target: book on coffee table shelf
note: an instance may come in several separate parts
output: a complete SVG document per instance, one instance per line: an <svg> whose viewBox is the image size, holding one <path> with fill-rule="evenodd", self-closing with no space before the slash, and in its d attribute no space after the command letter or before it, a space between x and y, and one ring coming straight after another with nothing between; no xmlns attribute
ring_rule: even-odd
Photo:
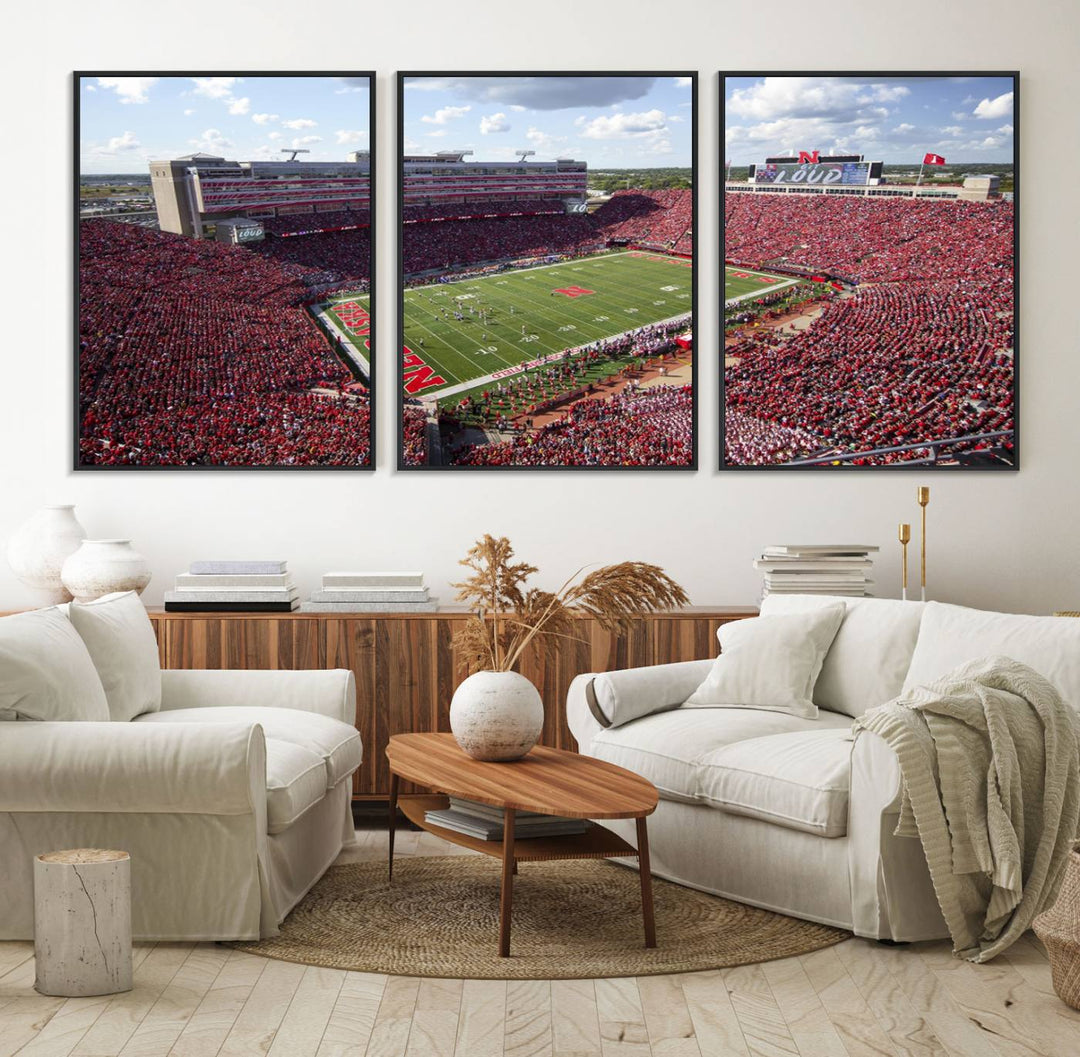
<svg viewBox="0 0 1080 1057"><path fill-rule="evenodd" d="M299 607L299 592L284 560L206 560L192 562L188 572L177 574L174 591L166 591L164 600L166 612L264 612L268 613L291 612Z"/></svg>
<svg viewBox="0 0 1080 1057"><path fill-rule="evenodd" d="M421 572L334 572L323 574L321 588L313 591L308 601L302 603L301 612L346 613L352 612L369 613L409 613L432 612L437 609L437 600L430 597Z"/></svg>
<svg viewBox="0 0 1080 1057"><path fill-rule="evenodd" d="M871 553L879 551L879 546L866 544L795 544L767 546L752 565L763 574L763 597L773 594L812 594L869 597L873 564Z"/></svg>
<svg viewBox="0 0 1080 1057"><path fill-rule="evenodd" d="M262 575L285 574L287 565L286 560L201 560L192 562L189 570L192 575Z"/></svg>
<svg viewBox="0 0 1080 1057"><path fill-rule="evenodd" d="M484 840L502 840L504 825L504 809L451 796L449 808L426 811L425 820L430 824ZM515 812L514 839L518 840L533 837L570 836L584 833L590 825L589 820L558 817L534 812Z"/></svg>

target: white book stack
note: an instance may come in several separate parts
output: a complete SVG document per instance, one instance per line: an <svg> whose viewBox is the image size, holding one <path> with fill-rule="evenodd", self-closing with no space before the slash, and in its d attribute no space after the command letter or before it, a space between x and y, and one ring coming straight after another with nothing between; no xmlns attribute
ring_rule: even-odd
<svg viewBox="0 0 1080 1057"><path fill-rule="evenodd" d="M764 577L763 597L772 594L815 594L857 597L869 596L873 562L870 554L879 550L879 546L860 544L803 544L768 546L754 563L754 567L762 572Z"/></svg>
<svg viewBox="0 0 1080 1057"><path fill-rule="evenodd" d="M207 560L192 563L188 572L177 575L174 590L165 592L165 610L172 612L289 612L299 607L299 593L284 560Z"/></svg>
<svg viewBox="0 0 1080 1057"><path fill-rule="evenodd" d="M437 600L430 597L421 572L331 572L323 575L321 589L314 591L309 600L300 606L301 612L345 613L414 612L433 612L437 607Z"/></svg>

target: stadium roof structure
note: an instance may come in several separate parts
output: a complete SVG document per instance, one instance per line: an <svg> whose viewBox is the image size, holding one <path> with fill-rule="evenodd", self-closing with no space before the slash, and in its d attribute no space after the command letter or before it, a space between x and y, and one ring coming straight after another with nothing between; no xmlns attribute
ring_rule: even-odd
<svg viewBox="0 0 1080 1057"><path fill-rule="evenodd" d="M175 159L177 161L192 161L221 163L225 161L225 157L217 156L201 152L197 152L186 155L182 155Z"/></svg>

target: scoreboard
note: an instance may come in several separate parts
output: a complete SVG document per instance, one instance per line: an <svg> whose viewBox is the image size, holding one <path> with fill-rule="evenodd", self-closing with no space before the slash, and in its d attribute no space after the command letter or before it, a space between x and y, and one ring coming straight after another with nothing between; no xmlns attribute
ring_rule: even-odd
<svg viewBox="0 0 1080 1057"><path fill-rule="evenodd" d="M859 161L825 161L801 163L791 161L787 162L770 162L752 167L751 180L758 185L810 185L833 186L867 186L873 178L880 177L882 163Z"/></svg>

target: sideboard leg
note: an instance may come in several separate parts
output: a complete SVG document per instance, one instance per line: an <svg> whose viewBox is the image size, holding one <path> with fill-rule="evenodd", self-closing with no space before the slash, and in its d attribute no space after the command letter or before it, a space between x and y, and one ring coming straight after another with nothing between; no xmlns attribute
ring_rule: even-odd
<svg viewBox="0 0 1080 1057"><path fill-rule="evenodd" d="M647 827L647 820L644 816L636 819L640 883L646 948L656 948L656 938L653 897Z"/></svg>
<svg viewBox="0 0 1080 1057"><path fill-rule="evenodd" d="M510 957L510 935L512 904L513 876L515 868L514 848L516 811L512 808L506 808L504 815L503 851L500 906L499 957Z"/></svg>
<svg viewBox="0 0 1080 1057"><path fill-rule="evenodd" d="M390 781L388 831L388 882L392 883L397 806L399 778L396 773L391 773Z"/></svg>

